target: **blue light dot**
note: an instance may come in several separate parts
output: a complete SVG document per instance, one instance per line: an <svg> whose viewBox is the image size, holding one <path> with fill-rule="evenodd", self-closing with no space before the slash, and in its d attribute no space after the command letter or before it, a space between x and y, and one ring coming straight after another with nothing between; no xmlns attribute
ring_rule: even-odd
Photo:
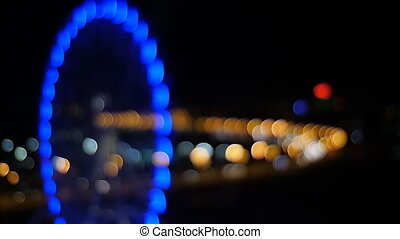
<svg viewBox="0 0 400 239"><path fill-rule="evenodd" d="M51 145L49 141L43 141L40 143L39 150L39 154L41 158L48 159L51 157L52 149Z"/></svg>
<svg viewBox="0 0 400 239"><path fill-rule="evenodd" d="M57 36L57 44L63 48L64 52L68 50L70 46L70 37L68 31L64 30L62 31L60 31Z"/></svg>
<svg viewBox="0 0 400 239"><path fill-rule="evenodd" d="M138 43L142 43L143 42L147 39L148 35L148 24L144 22L139 22L137 25L137 26L133 32L133 38L134 42Z"/></svg>
<svg viewBox="0 0 400 239"><path fill-rule="evenodd" d="M95 18L97 19L102 18L104 17L105 11L104 4L102 3L97 3L96 6L96 14Z"/></svg>
<svg viewBox="0 0 400 239"><path fill-rule="evenodd" d="M137 10L133 8L129 8L126 20L123 26L124 30L127 32L133 32L136 28L138 24L138 19L139 15ZM146 37L147 39L147 36Z"/></svg>
<svg viewBox="0 0 400 239"><path fill-rule="evenodd" d="M66 31L69 33L70 39L74 39L77 35L78 31L78 29L77 25L73 22L69 23L66 27Z"/></svg>
<svg viewBox="0 0 400 239"><path fill-rule="evenodd" d="M105 0L103 4L104 10L104 16L102 16L106 19L111 19L115 17L117 10L117 1L115 0Z"/></svg>
<svg viewBox="0 0 400 239"><path fill-rule="evenodd" d="M153 211L159 214L161 214L165 212L166 210L166 199L165 195L163 191L159 189L153 189L149 191L149 201L150 201L148 206L149 210Z"/></svg>
<svg viewBox="0 0 400 239"><path fill-rule="evenodd" d="M152 97L153 95L152 102L152 106L155 111L164 110L168 106L169 102L169 90L167 86L163 84L162 84L158 86L154 88L153 87Z"/></svg>
<svg viewBox="0 0 400 239"><path fill-rule="evenodd" d="M43 141L46 141L50 139L51 135L51 124L46 120L41 120L39 124L39 131L38 138Z"/></svg>
<svg viewBox="0 0 400 239"><path fill-rule="evenodd" d="M168 167L155 167L154 170L154 174L153 183L154 187L162 189L167 189L170 187L171 181L171 175Z"/></svg>
<svg viewBox="0 0 400 239"><path fill-rule="evenodd" d="M84 3L84 7L86 12L86 20L87 22L91 22L96 16L96 3L93 1L88 1Z"/></svg>
<svg viewBox="0 0 400 239"><path fill-rule="evenodd" d="M156 59L154 62L148 65L147 66L147 79L149 84L153 86L160 84L162 82L164 75L164 66L163 62L159 59Z"/></svg>
<svg viewBox="0 0 400 239"><path fill-rule="evenodd" d="M50 82L46 82L43 84L42 93L42 99L45 101L51 102L54 98L55 94L55 88L53 83L49 81Z"/></svg>
<svg viewBox="0 0 400 239"><path fill-rule="evenodd" d="M43 184L44 192L48 195L52 195L53 197L56 193L56 184L54 180L50 179L44 181L44 186Z"/></svg>
<svg viewBox="0 0 400 239"><path fill-rule="evenodd" d="M53 214L59 214L61 209L60 201L55 197L53 196L48 199L48 207L49 211Z"/></svg>
<svg viewBox="0 0 400 239"><path fill-rule="evenodd" d="M46 72L45 75L44 80L45 78L45 82L49 82L53 83L53 84L57 82L59 77L59 74L58 70L53 68L49 68Z"/></svg>
<svg viewBox="0 0 400 239"><path fill-rule="evenodd" d="M171 113L170 115L169 111L163 111L159 113L162 115L163 122L162 127L156 129L155 131L157 135L166 136L170 135L172 130L173 125Z"/></svg>
<svg viewBox="0 0 400 239"><path fill-rule="evenodd" d="M62 65L64 61L64 52L61 46L57 45L52 49L51 54L50 61L50 65L55 68L56 68Z"/></svg>
<svg viewBox="0 0 400 239"><path fill-rule="evenodd" d="M53 174L53 167L50 161L48 160L43 160L41 163L41 175L44 180L48 180L52 178ZM40 147L42 147L42 143Z"/></svg>
<svg viewBox="0 0 400 239"><path fill-rule="evenodd" d="M66 220L65 219L61 217L57 217L54 221L54 224L66 224Z"/></svg>
<svg viewBox="0 0 400 239"><path fill-rule="evenodd" d="M155 40L153 39L148 39L148 40L142 43L140 49L140 57L141 61L143 64L147 64L151 63L156 59L157 53L157 44Z"/></svg>
<svg viewBox="0 0 400 239"><path fill-rule="evenodd" d="M288 169L290 166L290 158L288 156L284 155L279 155L281 156L277 156L273 161L273 165L274 169L282 171Z"/></svg>
<svg viewBox="0 0 400 239"><path fill-rule="evenodd" d="M307 101L305 100L299 99L301 100L297 100L293 105L293 111L296 115L303 116L307 114L309 110L309 105Z"/></svg>
<svg viewBox="0 0 400 239"><path fill-rule="evenodd" d="M171 161L173 157L173 146L170 139L167 137L157 137L155 141L155 147L156 151L158 151L165 152L168 156L170 160Z"/></svg>
<svg viewBox="0 0 400 239"><path fill-rule="evenodd" d="M160 224L159 219L156 213L152 212L147 212L146 214L145 212L144 219L144 223L147 224Z"/></svg>
<svg viewBox="0 0 400 239"><path fill-rule="evenodd" d="M52 116L53 111L52 110L52 106L50 102L45 100L41 102L40 107L39 116L41 120L50 120Z"/></svg>
<svg viewBox="0 0 400 239"><path fill-rule="evenodd" d="M116 14L113 20L111 21L115 24L120 24L126 21L128 13L128 7L126 2L124 1L118 1L117 4L117 9Z"/></svg>
<svg viewBox="0 0 400 239"><path fill-rule="evenodd" d="M86 24L86 13L85 8L81 7L79 7L75 9L73 13L73 20L78 28L78 29L82 29Z"/></svg>

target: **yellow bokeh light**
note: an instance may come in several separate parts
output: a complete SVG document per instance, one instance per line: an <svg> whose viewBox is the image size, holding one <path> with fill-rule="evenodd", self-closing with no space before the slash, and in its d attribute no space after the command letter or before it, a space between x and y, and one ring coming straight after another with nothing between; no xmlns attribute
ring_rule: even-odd
<svg viewBox="0 0 400 239"><path fill-rule="evenodd" d="M318 141L323 144L328 151L331 151L335 149L335 147L331 139L332 138L325 137L323 137Z"/></svg>
<svg viewBox="0 0 400 239"><path fill-rule="evenodd" d="M242 158L237 162L236 163L244 164L248 163L248 162L250 158L250 152L246 149L243 150Z"/></svg>
<svg viewBox="0 0 400 239"><path fill-rule="evenodd" d="M314 125L311 130L311 133L314 138L319 138L319 133L321 126L322 125Z"/></svg>
<svg viewBox="0 0 400 239"><path fill-rule="evenodd" d="M234 130L235 134L240 135L246 135L247 129L248 119L240 119L238 120L237 120L234 126Z"/></svg>
<svg viewBox="0 0 400 239"><path fill-rule="evenodd" d="M261 125L262 121L261 119L253 119L249 121L247 125L247 133L251 136L253 132L253 129L257 126Z"/></svg>
<svg viewBox="0 0 400 239"><path fill-rule="evenodd" d="M267 137L271 137L273 136L272 131L272 129L271 129L274 122L275 121L271 119L267 119L263 121L260 125L260 130L263 135Z"/></svg>
<svg viewBox="0 0 400 239"><path fill-rule="evenodd" d="M213 122L211 127L212 131L212 132L217 133L221 131L223 126L223 119L221 118L215 118Z"/></svg>
<svg viewBox="0 0 400 239"><path fill-rule="evenodd" d="M333 127L328 127L325 132L325 137L330 137L331 136L331 132L332 134L335 128Z"/></svg>
<svg viewBox="0 0 400 239"><path fill-rule="evenodd" d="M199 117L201 118L196 119L194 127L195 127L196 131L201 132L203 132L204 127L203 127L205 119L203 117Z"/></svg>
<svg viewBox="0 0 400 239"><path fill-rule="evenodd" d="M107 123L107 118L106 114L102 113L101 113L97 115L95 119L95 124L99 127L105 127Z"/></svg>
<svg viewBox="0 0 400 239"><path fill-rule="evenodd" d="M272 132L275 137L282 137L286 136L288 125L287 121L281 119L274 122L271 127Z"/></svg>
<svg viewBox="0 0 400 239"><path fill-rule="evenodd" d="M140 121L140 117L138 113L135 111L129 111L127 115L127 127L131 128L135 128L139 125Z"/></svg>
<svg viewBox="0 0 400 239"><path fill-rule="evenodd" d="M187 130L189 127L190 121L190 117L188 113L184 110L180 109L175 109L177 110L172 110L171 113L173 122L173 126L174 130L181 131Z"/></svg>
<svg viewBox="0 0 400 239"><path fill-rule="evenodd" d="M328 128L328 127L324 125L324 126L321 127L319 131L319 137L321 138L325 137L325 133Z"/></svg>
<svg viewBox="0 0 400 239"><path fill-rule="evenodd" d="M207 133L211 133L213 129L213 124L215 120L215 117L207 117L204 122L203 127L204 127L204 131Z"/></svg>
<svg viewBox="0 0 400 239"><path fill-rule="evenodd" d="M295 128L295 124L292 122L288 122L287 128L286 132L287 130L287 134L293 134Z"/></svg>
<svg viewBox="0 0 400 239"><path fill-rule="evenodd" d="M303 131L304 125L300 123L299 123L297 124L296 124L293 130L293 134L297 135L301 135Z"/></svg>
<svg viewBox="0 0 400 239"><path fill-rule="evenodd" d="M124 161L122 157L123 156L121 156L118 154L111 154L110 157L110 161L112 161L116 166L117 164L118 169L121 169L123 166Z"/></svg>
<svg viewBox="0 0 400 239"><path fill-rule="evenodd" d="M347 134L344 130L340 129L335 129L330 136L330 138L333 144L336 149L340 149L344 147L347 143L348 138Z"/></svg>
<svg viewBox="0 0 400 239"><path fill-rule="evenodd" d="M264 159L264 154L265 148L269 145L264 141L258 141L253 144L251 148L251 154L253 158L258 160L263 159Z"/></svg>
<svg viewBox="0 0 400 239"><path fill-rule="evenodd" d="M310 132L312 131L308 131L304 132L301 136L301 140L303 145L306 145L310 143L314 140L315 140L315 139L312 133Z"/></svg>
<svg viewBox="0 0 400 239"><path fill-rule="evenodd" d="M0 177L4 177L8 174L10 169L8 165L9 164L4 163L0 163Z"/></svg>
<svg viewBox="0 0 400 239"><path fill-rule="evenodd" d="M198 169L203 169L207 168L211 165L211 161L209 153L206 148L201 147L197 147L193 149L190 154L189 157L193 165Z"/></svg>
<svg viewBox="0 0 400 239"><path fill-rule="evenodd" d="M240 162L244 155L244 149L242 145L238 144L232 144L228 146L225 152L225 156L227 160L231 162L236 163Z"/></svg>
<svg viewBox="0 0 400 239"><path fill-rule="evenodd" d="M229 134L234 134L236 133L235 128L236 124L238 121L238 119L236 118L229 118L225 120L223 125L224 131L224 133Z"/></svg>
<svg viewBox="0 0 400 239"><path fill-rule="evenodd" d="M269 161L271 161L275 159L275 158L281 154L281 150L279 146L277 145L269 145L265 148L264 153L264 158Z"/></svg>
<svg viewBox="0 0 400 239"><path fill-rule="evenodd" d="M299 154L301 151L301 150L298 146L298 145L292 143L290 144L289 145L287 149L287 154L292 158L296 158Z"/></svg>
<svg viewBox="0 0 400 239"><path fill-rule="evenodd" d="M118 176L118 174L119 170L117 165L113 162L109 161L110 162L105 163L104 168L104 174L109 177L114 177Z"/></svg>
<svg viewBox="0 0 400 239"><path fill-rule="evenodd" d="M13 171L10 171L7 175L7 179L10 184L15 185L19 183L20 178L17 172Z"/></svg>
<svg viewBox="0 0 400 239"><path fill-rule="evenodd" d="M305 133L312 130L312 129L315 125L311 123L307 124L303 127L302 133Z"/></svg>
<svg viewBox="0 0 400 239"><path fill-rule="evenodd" d="M53 163L54 165L54 169L58 172L62 174L66 174L69 171L70 167L70 162L66 158L55 156L54 159Z"/></svg>

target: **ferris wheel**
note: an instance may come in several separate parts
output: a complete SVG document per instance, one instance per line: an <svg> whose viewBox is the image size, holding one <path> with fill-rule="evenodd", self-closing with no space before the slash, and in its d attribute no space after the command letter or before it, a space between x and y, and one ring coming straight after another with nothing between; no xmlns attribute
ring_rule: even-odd
<svg viewBox="0 0 400 239"><path fill-rule="evenodd" d="M159 223L158 214L165 212L166 202L164 191L170 184L170 173L168 167L160 166L155 168L151 162L151 157L154 151L172 158L172 146L168 137L171 131L171 116L166 110L169 103L169 88L163 81L164 67L162 60L157 57L157 41L150 37L148 23L140 20L138 11L134 8L129 7L125 1L88 1L73 11L72 17L58 34L47 64L43 83L38 136L40 141L41 173L49 211L54 217L56 223L70 222L75 223ZM159 121L157 129L135 134L119 130L97 128L94 123L96 114L103 111L120 111L132 109L156 114ZM150 122L143 119L143 126Z"/></svg>

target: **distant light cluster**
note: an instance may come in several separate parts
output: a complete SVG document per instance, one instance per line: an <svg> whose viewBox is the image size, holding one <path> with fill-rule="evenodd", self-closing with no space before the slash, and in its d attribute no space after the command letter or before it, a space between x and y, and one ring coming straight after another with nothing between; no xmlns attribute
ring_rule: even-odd
<svg viewBox="0 0 400 239"><path fill-rule="evenodd" d="M247 164L251 158L257 161L264 160L271 162L274 168L281 171L290 167L290 160L294 160L298 166L303 166L322 159L328 154L341 149L347 144L348 136L343 129L327 125L308 123L309 124L296 123L282 119L256 119L215 117L192 117L186 110L180 109L171 110L173 131L177 133L187 132L201 134L208 134L222 141L226 140L239 142L232 144L219 144L215 149L207 142L198 143L195 147L192 142L184 141L178 144L176 150L178 157L183 155L189 159L195 168L201 170L210 167L213 158L222 157L227 163L240 164ZM159 114L140 114L135 111L113 113L105 112L96 115L96 126L104 128L112 127L124 130L153 130L166 121ZM156 164L167 164L168 160L160 159L155 160ZM241 142L247 143L253 141L250 148L246 148ZM356 131L353 138L357 137Z"/></svg>
<svg viewBox="0 0 400 239"><path fill-rule="evenodd" d="M0 177L6 178L7 182L12 185L17 185L21 181L21 177L19 172L24 171L29 171L33 169L35 165L35 159L36 154L30 154L36 152L39 146L37 139L33 138L28 138L26 141L26 145L14 147L14 142L10 139L3 139L1 142L1 147L4 153L6 153L8 159L9 159L8 163L6 162L0 162Z"/></svg>

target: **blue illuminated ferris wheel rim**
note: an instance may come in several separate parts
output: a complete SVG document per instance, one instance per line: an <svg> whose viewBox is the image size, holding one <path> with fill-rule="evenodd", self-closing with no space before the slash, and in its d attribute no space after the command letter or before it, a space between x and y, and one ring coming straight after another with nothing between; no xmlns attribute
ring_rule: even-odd
<svg viewBox="0 0 400 239"><path fill-rule="evenodd" d="M162 127L155 129L155 150L165 152L172 159L173 150L171 141L168 136L171 134L172 126L172 117L167 109L169 102L169 87L163 83L164 75L164 66L163 61L157 58L157 44L156 40L148 37L148 24L144 21L139 21L139 15L137 10L128 6L125 1L110 0L96 1L91 0L74 9L71 18L64 28L57 33L56 42L52 48L49 60L45 70L39 114L38 137L40 141L39 153L41 160L41 176L43 180L44 192L47 198L47 204L49 212L55 216L55 223L66 223L65 219L61 215L61 201L56 197L57 187L56 183L53 179L54 170L50 159L52 155L52 147L50 140L52 133L51 121L53 109L52 102L55 96L55 85L59 77L59 73L57 69L63 65L65 52L69 49L72 42L78 35L80 29L84 28L87 24L98 19L105 19L110 21L114 24L121 25L126 32L132 35L133 42L139 45L140 51L139 60L145 66L147 74L147 83L151 86L152 106L153 112L163 117L164 121ZM149 203L144 218L144 223L159 223L158 215L164 213L166 209L166 199L163 190L170 188L171 176L168 167L155 167L153 173L153 188L149 192Z"/></svg>

